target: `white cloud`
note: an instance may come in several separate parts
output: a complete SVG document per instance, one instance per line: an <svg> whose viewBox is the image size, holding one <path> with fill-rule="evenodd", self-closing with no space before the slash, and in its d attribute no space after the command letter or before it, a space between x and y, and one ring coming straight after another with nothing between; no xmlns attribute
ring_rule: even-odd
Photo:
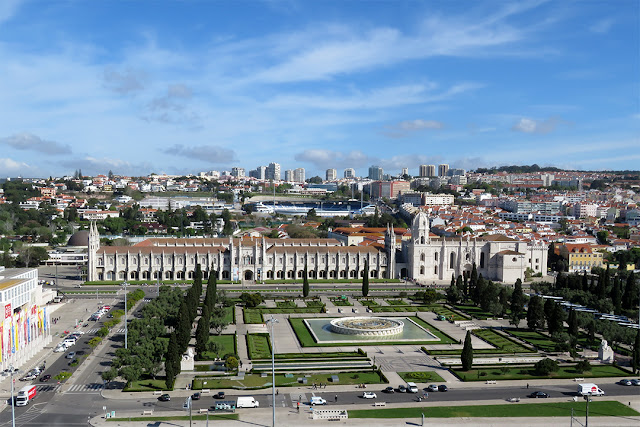
<svg viewBox="0 0 640 427"><path fill-rule="evenodd" d="M0 158L0 168L3 176L9 176L17 174L28 174L33 168L27 164L23 162L16 161L12 159L8 158Z"/></svg>
<svg viewBox="0 0 640 427"><path fill-rule="evenodd" d="M139 176L147 174L151 172L153 168L150 163L142 162L135 164L125 160L106 157L99 158L88 155L80 158L68 159L59 162L59 165L65 168L69 171L79 169L86 175L92 175L103 174L110 170L117 174L133 176Z"/></svg>
<svg viewBox="0 0 640 427"><path fill-rule="evenodd" d="M185 146L181 144L176 144L161 151L166 154L175 155L191 159L209 162L215 164L226 164L235 161L235 151L219 146L209 145L189 146Z"/></svg>
<svg viewBox="0 0 640 427"><path fill-rule="evenodd" d="M13 135L8 137L0 138L0 145L5 145L18 150L26 150L55 155L64 154L69 154L72 152L71 147L67 144L62 144L54 141L44 140L33 134L25 132Z"/></svg>
<svg viewBox="0 0 640 427"><path fill-rule="evenodd" d="M144 72L137 70L128 69L121 72L110 68L106 70L105 69L103 77L105 87L119 94L123 95L138 92L144 89L145 81L148 78Z"/></svg>
<svg viewBox="0 0 640 427"><path fill-rule="evenodd" d="M528 133L544 134L549 133L555 130L559 124L567 123L561 119L554 117L542 120L537 120L524 117L526 118L521 118L512 126L511 130L519 132Z"/></svg>
<svg viewBox="0 0 640 427"><path fill-rule="evenodd" d="M599 34L604 34L608 32L614 24L614 20L610 18L605 18L596 22L592 25L589 28L590 31Z"/></svg>
<svg viewBox="0 0 640 427"><path fill-rule="evenodd" d="M401 122L396 126L403 130L412 131L416 130L431 129L441 129L445 126L442 122L431 120L416 119L414 120L409 120Z"/></svg>

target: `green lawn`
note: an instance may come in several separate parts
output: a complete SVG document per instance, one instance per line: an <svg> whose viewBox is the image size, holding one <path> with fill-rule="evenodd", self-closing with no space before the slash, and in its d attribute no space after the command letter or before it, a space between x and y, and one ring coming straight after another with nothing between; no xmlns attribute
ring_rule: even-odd
<svg viewBox="0 0 640 427"><path fill-rule="evenodd" d="M573 409L574 417L585 418L586 403L582 401L577 402L563 402L491 405L463 406L419 407L384 409L349 410L349 418L421 418L422 414L428 418L496 417L564 417L569 418ZM591 401L589 407L589 415L613 417L620 416L636 416L640 414L631 408L617 401Z"/></svg>
<svg viewBox="0 0 640 427"><path fill-rule="evenodd" d="M192 388L196 390L207 388L215 389L219 388L254 389L266 388L271 386L272 376L269 374L263 378L260 374L246 374L243 380L235 380L228 377L198 377L193 380ZM344 385L367 384L385 384L386 382L378 372L367 371L369 372L321 373L312 374L307 377L308 385L321 383L332 384L329 378L333 375L338 375L340 381L336 384ZM285 374L276 374L276 387L295 387L300 385L297 379L306 375L297 373L290 377L285 377Z"/></svg>
<svg viewBox="0 0 640 427"><path fill-rule="evenodd" d="M235 306L232 306L228 307L224 307L225 313L224 317L224 321L229 324L235 324Z"/></svg>
<svg viewBox="0 0 640 427"><path fill-rule="evenodd" d="M457 343L458 341L454 339L429 323L426 322L416 317L411 317L411 319L419 325L423 327L440 339L440 342L431 342L431 344L442 344Z"/></svg>
<svg viewBox="0 0 640 427"><path fill-rule="evenodd" d="M592 365L592 370L581 373L575 370L575 365L570 366L561 366L558 372L553 373L548 376L541 376L536 373L533 366L500 366L484 368L472 369L468 371L452 368L451 371L453 373L464 381L506 380L521 380L536 379L557 378L570 379L578 377L583 378L618 377L630 376L629 372L623 370L613 365Z"/></svg>
<svg viewBox="0 0 640 427"><path fill-rule="evenodd" d="M505 331L519 338L542 351L554 351L555 347L555 344L548 336L544 335L537 331L522 329L508 328L510 329L505 329Z"/></svg>
<svg viewBox="0 0 640 427"><path fill-rule="evenodd" d="M360 303L365 306L370 307L375 307L380 305L375 301L371 299L372 300L360 300Z"/></svg>
<svg viewBox="0 0 640 427"><path fill-rule="evenodd" d="M261 312L259 309L251 309L245 308L243 312L244 322L246 324L259 324L264 323Z"/></svg>
<svg viewBox="0 0 640 427"><path fill-rule="evenodd" d="M532 350L525 347L492 329L477 329L472 331L472 333L495 347L502 352L507 353L514 353L531 352Z"/></svg>
<svg viewBox="0 0 640 427"><path fill-rule="evenodd" d="M404 380L408 382L428 383L439 382L444 382L443 378L435 372L431 371L421 371L419 372L398 372L398 375Z"/></svg>
<svg viewBox="0 0 640 427"><path fill-rule="evenodd" d="M471 319L468 316L462 315L454 311L443 305L434 305L432 311L438 315L445 315L446 319L454 321L459 320L467 320Z"/></svg>
<svg viewBox="0 0 640 427"><path fill-rule="evenodd" d="M310 308L320 308L324 306L324 302L323 304L320 300L308 300L310 301L305 301L307 307Z"/></svg>
<svg viewBox="0 0 640 427"><path fill-rule="evenodd" d="M287 300L283 301L276 301L276 306L279 308L297 308L297 306L295 302L291 300Z"/></svg>
<svg viewBox="0 0 640 427"><path fill-rule="evenodd" d="M233 354L237 354L235 338L235 334L228 334L224 335L210 335L209 342L216 342L220 347L219 353L204 352L203 357L199 360L212 360L216 357L221 358L225 355L230 353Z"/></svg>
<svg viewBox="0 0 640 427"><path fill-rule="evenodd" d="M352 303L349 302L347 298L346 300L340 299L330 299L331 302L336 306L352 306Z"/></svg>
<svg viewBox="0 0 640 427"><path fill-rule="evenodd" d="M386 300L385 300L388 304L393 306L398 305L409 305L402 299L388 299Z"/></svg>
<svg viewBox="0 0 640 427"><path fill-rule="evenodd" d="M461 305L454 305L454 308L468 315L481 320L487 320L485 319L490 318L497 317L493 313L487 312L478 307L474 305L465 305L459 304Z"/></svg>
<svg viewBox="0 0 640 427"><path fill-rule="evenodd" d="M130 392L157 391L156 390L166 390L165 378L161 379L146 379L135 381L129 384L125 387L123 391Z"/></svg>
<svg viewBox="0 0 640 427"><path fill-rule="evenodd" d="M249 356L250 359L264 359L271 358L271 349L268 334L247 334L246 338Z"/></svg>

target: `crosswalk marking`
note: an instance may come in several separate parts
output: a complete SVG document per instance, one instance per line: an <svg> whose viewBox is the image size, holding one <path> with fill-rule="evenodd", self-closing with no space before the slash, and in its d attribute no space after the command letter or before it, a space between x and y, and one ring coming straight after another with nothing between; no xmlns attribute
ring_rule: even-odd
<svg viewBox="0 0 640 427"><path fill-rule="evenodd" d="M103 389L103 384L92 383L94 384L77 384L70 386L67 392L80 392L85 393L98 392ZM52 384L50 385L37 385L37 392L55 392L59 390L62 385Z"/></svg>
<svg viewBox="0 0 640 427"><path fill-rule="evenodd" d="M97 333L100 329L101 328L92 328L87 331L88 334L93 334ZM120 328L115 331L117 333L123 333L125 332L125 328Z"/></svg>

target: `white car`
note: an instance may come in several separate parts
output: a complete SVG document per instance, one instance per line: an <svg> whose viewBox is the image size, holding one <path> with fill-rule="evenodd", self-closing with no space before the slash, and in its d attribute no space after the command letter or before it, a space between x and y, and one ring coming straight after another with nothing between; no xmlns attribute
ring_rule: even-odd
<svg viewBox="0 0 640 427"><path fill-rule="evenodd" d="M310 405L326 405L327 403L327 402L324 398L317 396L312 396L310 401Z"/></svg>
<svg viewBox="0 0 640 427"><path fill-rule="evenodd" d="M66 346L62 345L58 345L54 350L54 352L58 353L59 352L64 352L66 350Z"/></svg>
<svg viewBox="0 0 640 427"><path fill-rule="evenodd" d="M373 392L369 392L365 391L362 396L363 398L368 399L376 399L377 397L375 393Z"/></svg>

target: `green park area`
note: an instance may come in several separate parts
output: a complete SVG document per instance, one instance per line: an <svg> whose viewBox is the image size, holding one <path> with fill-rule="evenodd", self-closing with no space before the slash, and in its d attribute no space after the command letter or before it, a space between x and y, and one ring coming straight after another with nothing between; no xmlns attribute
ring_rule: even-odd
<svg viewBox="0 0 640 427"><path fill-rule="evenodd" d="M239 414L235 413L211 413L208 415L176 416L163 416L159 417L155 416L128 417L124 418L109 418L105 421L112 422L141 422L150 423L147 425L160 425L160 422L167 421L187 421L191 420L196 421L204 421L208 420L213 422L218 421L234 421L239 419Z"/></svg>
<svg viewBox="0 0 640 427"><path fill-rule="evenodd" d="M558 371L550 373L549 375L539 375L533 366L524 366L503 365L499 366L472 369L468 371L452 368L450 371L464 381L506 380L554 379L572 379L577 377L584 378L619 377L629 376L630 373L616 366L610 365L592 365L590 371L578 372L575 365L565 366L560 366Z"/></svg>
<svg viewBox="0 0 640 427"><path fill-rule="evenodd" d="M243 313L244 317L244 324L259 324L264 323L263 316L271 314L282 314L305 313L309 313L313 314L322 312L323 307L322 305L318 306L296 307L293 301L283 302L285 301L279 301L275 304L285 303L286 307L270 308L263 307L251 308L245 308Z"/></svg>
<svg viewBox="0 0 640 427"><path fill-rule="evenodd" d="M310 374L276 374L276 387L294 387L302 385L299 379L305 378L308 386L315 383L346 385L367 384L383 384L387 383L386 379L377 371L369 371L365 372L320 373ZM197 377L193 380L192 387L195 390L206 389L260 389L271 387L272 382L272 378L270 374L263 375L259 374L247 374L241 379L238 377ZM338 382L333 383L330 378L334 375L338 375Z"/></svg>
<svg viewBox="0 0 640 427"><path fill-rule="evenodd" d="M504 330L514 336L524 341L542 351L554 351L556 344L551 339L551 338L537 331L522 329L509 328Z"/></svg>
<svg viewBox="0 0 640 427"><path fill-rule="evenodd" d="M409 382L425 383L432 382L444 382L443 378L435 372L431 371L421 371L419 372L398 372L398 374L404 381Z"/></svg>
<svg viewBox="0 0 640 427"><path fill-rule="evenodd" d="M452 418L475 417L564 417L568 420L572 413L575 417L584 418L586 414L586 404L582 401L577 402L563 402L491 405L420 407L384 409L349 410L349 418L421 418L423 413L426 418ZM591 401L589 408L589 415L595 417L615 417L636 416L640 415L637 411L617 401Z"/></svg>
<svg viewBox="0 0 640 427"><path fill-rule="evenodd" d="M230 354L236 354L236 343L234 334L227 334L223 335L211 335L209 338L209 342L215 343L217 347L217 352L205 351L202 356L200 360L213 360L216 358L221 358L225 355Z"/></svg>

